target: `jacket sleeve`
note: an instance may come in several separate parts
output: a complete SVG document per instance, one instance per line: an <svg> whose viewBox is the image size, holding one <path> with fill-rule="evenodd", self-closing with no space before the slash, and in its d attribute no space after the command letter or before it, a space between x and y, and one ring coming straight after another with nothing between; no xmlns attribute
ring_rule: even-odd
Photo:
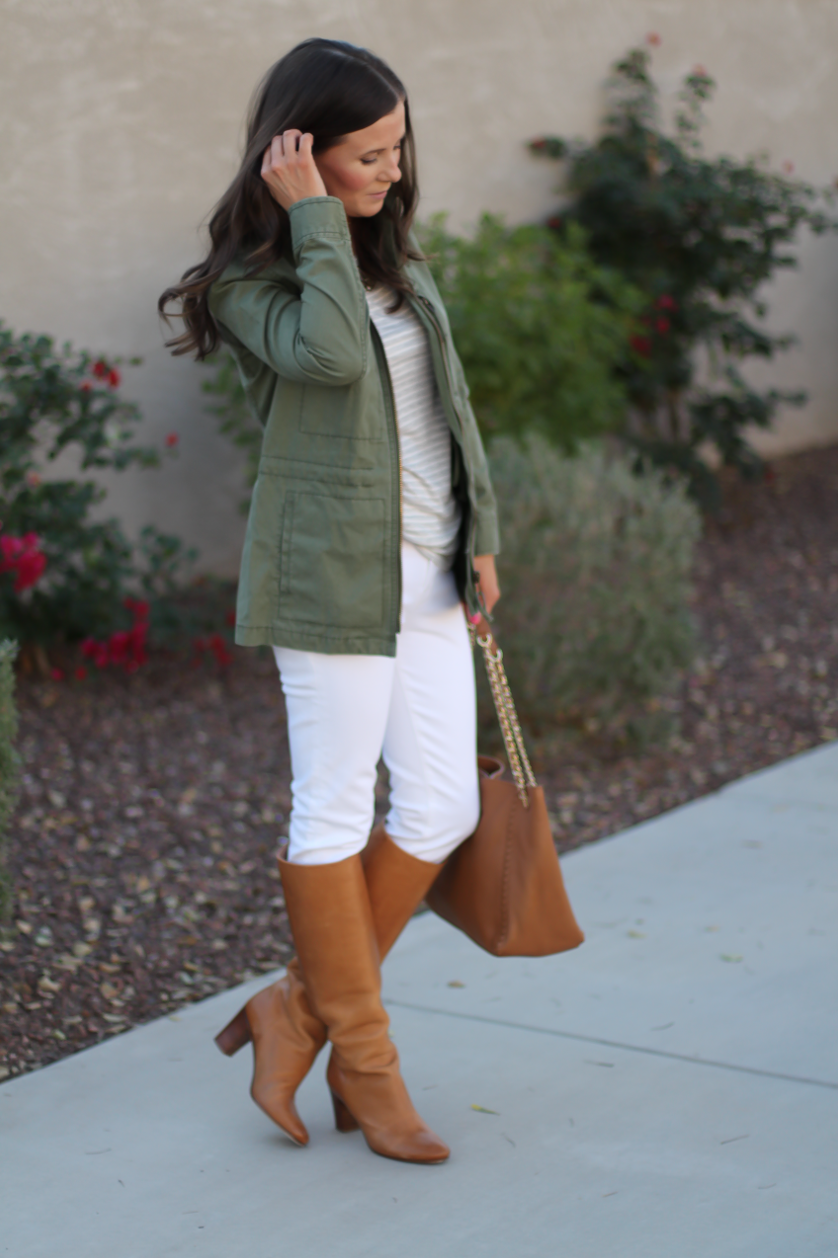
<svg viewBox="0 0 838 1258"><path fill-rule="evenodd" d="M240 266L233 266L212 286L208 305L223 334L242 344L278 374L300 383L340 386L354 383L366 373L369 340L368 311L364 290L352 249L348 225L342 203L335 197L315 197L296 202L289 211L293 256L300 289L293 288L261 274L248 277Z"/></svg>

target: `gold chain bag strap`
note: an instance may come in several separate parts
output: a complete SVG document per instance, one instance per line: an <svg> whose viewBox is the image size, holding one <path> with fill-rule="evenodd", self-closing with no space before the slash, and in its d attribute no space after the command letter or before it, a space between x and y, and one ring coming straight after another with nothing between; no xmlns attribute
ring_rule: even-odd
<svg viewBox="0 0 838 1258"><path fill-rule="evenodd" d="M536 782L524 745L519 721L503 665L503 655L490 636L478 637L514 782L504 781L501 761L478 756L482 813L476 831L449 856L426 898L429 907L493 955L543 956L575 948L584 941L567 896L549 824L543 790Z"/></svg>

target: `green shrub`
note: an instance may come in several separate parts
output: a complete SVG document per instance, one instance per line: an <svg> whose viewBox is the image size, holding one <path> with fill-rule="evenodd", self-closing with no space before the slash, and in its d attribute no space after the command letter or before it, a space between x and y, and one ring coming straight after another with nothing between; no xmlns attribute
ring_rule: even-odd
<svg viewBox="0 0 838 1258"><path fill-rule="evenodd" d="M17 643L8 640L0 642L0 927L8 920L11 903L11 888L7 868L8 825L17 801L19 761L15 746L17 733L17 716L14 699L14 662L17 651Z"/></svg>
<svg viewBox="0 0 838 1258"><path fill-rule="evenodd" d="M617 273L594 262L586 248L584 231L576 228L560 240L555 233L541 226L506 227L500 219L485 214L471 238L447 233L444 216L437 216L420 234L446 309L471 392L471 400L481 429L488 435L538 431L568 450L577 442L622 425L626 404L625 388L615 370L629 355L629 342L643 298Z"/></svg>
<svg viewBox="0 0 838 1258"><path fill-rule="evenodd" d="M809 184L768 171L764 159L705 158L699 142L703 106L716 84L701 66L684 79L673 135L662 128L648 50L634 49L615 65L610 84L611 100L602 135L594 144L546 136L530 143L532 151L564 162L566 207L554 222L557 235L570 239L580 223L585 229L591 253L600 265L615 269L645 294L645 311L623 371L631 403L627 435L638 450L658 464L677 468L689 475L694 492L712 502L718 493L715 478L702 457L701 445L711 443L723 462L750 476L761 472L761 461L746 439L748 425L767 428L780 405L801 405L806 394L750 387L738 365L750 356L769 360L794 342L794 337L771 335L761 321L766 312L759 288L780 269L797 266L788 246L802 226L821 234L837 225L824 211L824 195Z"/></svg>
<svg viewBox="0 0 838 1258"><path fill-rule="evenodd" d="M131 624L123 601L129 588L154 598L171 590L175 571L188 556L178 540L147 526L136 552L115 520L91 521L90 511L105 498L105 490L92 479L59 479L48 475L48 467L69 450L77 454L81 471L120 471L132 466L153 467L161 462L157 450L134 444L134 432L141 418L137 408L119 397L120 371L115 363L65 345L58 349L47 335L16 335L0 323L0 519L6 545L0 566L0 634L42 647L54 641L103 635ZM21 574L15 548L25 548L30 567ZM157 610L152 604L152 626Z"/></svg>
<svg viewBox="0 0 838 1258"><path fill-rule="evenodd" d="M694 549L700 532L700 515L681 484L668 483L657 470L638 478L625 455L611 456L594 444L582 447L577 457L568 458L537 436L531 436L522 445L505 438L492 443L489 459L500 511L503 550L498 562L502 597L497 609L498 632L505 652L512 689L530 721L581 719L610 722L642 719L649 700L662 696L693 654L694 632L689 610Z"/></svg>

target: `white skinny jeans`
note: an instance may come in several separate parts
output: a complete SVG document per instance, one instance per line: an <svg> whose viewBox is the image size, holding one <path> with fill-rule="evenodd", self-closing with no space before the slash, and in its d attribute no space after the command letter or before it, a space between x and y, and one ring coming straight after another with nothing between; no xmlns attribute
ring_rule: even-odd
<svg viewBox="0 0 838 1258"><path fill-rule="evenodd" d="M274 646L287 708L292 775L292 804L288 860L305 865L333 863L362 852L373 824L377 765L382 754L390 775L390 807L386 822L387 835L403 850L421 860L439 863L476 828L480 810L476 754L476 708L473 660L465 617L451 572L443 572L407 542L402 547L402 612L395 657L319 653Z"/></svg>

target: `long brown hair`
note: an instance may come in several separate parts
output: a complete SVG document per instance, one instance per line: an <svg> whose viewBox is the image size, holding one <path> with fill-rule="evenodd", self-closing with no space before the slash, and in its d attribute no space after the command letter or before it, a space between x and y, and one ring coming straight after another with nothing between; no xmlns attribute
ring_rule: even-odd
<svg viewBox="0 0 838 1258"><path fill-rule="evenodd" d="M175 355L192 354L201 360L218 348L219 332L208 306L209 289L236 256L244 256L249 273L256 273L287 252L290 241L289 214L274 200L260 174L263 156L273 137L292 127L314 135L314 154L334 146L347 134L370 126L405 102L405 132L401 157L401 179L390 187L383 209L373 217L352 219L353 241L361 272L368 281L385 283L395 290L398 303L411 288L401 269L406 259L418 256L409 248L408 235L418 199L414 142L405 87L389 67L371 52L341 41L313 38L298 45L271 68L257 88L248 113L246 145L240 170L214 209L209 225L210 249L204 261L187 269L179 282L166 290L159 299L158 312L169 322L168 304L179 303L185 330L165 343Z"/></svg>

